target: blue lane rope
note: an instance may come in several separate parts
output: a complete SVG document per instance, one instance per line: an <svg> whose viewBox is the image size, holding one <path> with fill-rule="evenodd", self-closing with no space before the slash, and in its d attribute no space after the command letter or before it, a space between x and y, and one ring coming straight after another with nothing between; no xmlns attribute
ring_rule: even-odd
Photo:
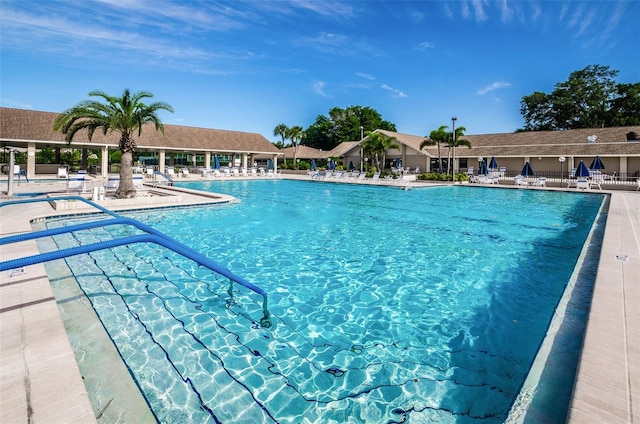
<svg viewBox="0 0 640 424"><path fill-rule="evenodd" d="M271 327L270 315L267 309L267 294L264 290L241 277L237 276L220 264L147 225L133 219L123 217L81 196L62 196L47 198L12 200L0 203L0 207L18 204L55 201L62 200L80 200L110 215L115 218L105 220L86 223L0 238L0 245L30 240L99 227L111 225L132 225L148 234L132 236L54 251L31 256L0 262L0 271L13 269L35 264L119 246L129 244L145 242L158 244L192 260L199 265L204 266L256 293L263 297L263 311L264 315L260 322L263 327Z"/></svg>

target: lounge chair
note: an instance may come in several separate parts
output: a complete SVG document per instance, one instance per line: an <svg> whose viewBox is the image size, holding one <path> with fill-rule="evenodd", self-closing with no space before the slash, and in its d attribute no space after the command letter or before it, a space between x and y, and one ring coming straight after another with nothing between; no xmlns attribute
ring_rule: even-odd
<svg viewBox="0 0 640 424"><path fill-rule="evenodd" d="M529 183L523 176L519 175L514 178L514 182L516 186L528 186L529 184Z"/></svg>
<svg viewBox="0 0 640 424"><path fill-rule="evenodd" d="M172 167L168 167L167 170L167 176L168 174L171 178L175 177L175 169Z"/></svg>
<svg viewBox="0 0 640 424"><path fill-rule="evenodd" d="M474 168L475 170L474 166L469 166L467 170L467 174L470 176L472 176L474 173Z"/></svg>
<svg viewBox="0 0 640 424"><path fill-rule="evenodd" d="M546 177L539 177L537 181L535 181L530 185L535 186L542 187L546 187Z"/></svg>
<svg viewBox="0 0 640 424"><path fill-rule="evenodd" d="M189 169L187 168L182 168L181 171L182 176L185 177L189 177L190 173L189 175Z"/></svg>
<svg viewBox="0 0 640 424"><path fill-rule="evenodd" d="M597 186L601 191L602 189L601 184L602 182L603 184L604 180L602 173L598 171L594 171L591 175L590 182L590 186Z"/></svg>
<svg viewBox="0 0 640 424"><path fill-rule="evenodd" d="M120 178L119 176L110 176L112 177L108 177L107 182L105 186L105 190L108 191L114 191L118 188L119 184Z"/></svg>
<svg viewBox="0 0 640 424"><path fill-rule="evenodd" d="M640 179L637 179L637 187L635 191L639 191L640 189Z"/></svg>
<svg viewBox="0 0 640 424"><path fill-rule="evenodd" d="M378 181L380 177L380 172L376 172L372 177L372 181Z"/></svg>
<svg viewBox="0 0 640 424"><path fill-rule="evenodd" d="M583 190L590 189L590 185L588 179L586 178L581 178L583 177L579 178L578 179L576 183L576 188L580 190Z"/></svg>
<svg viewBox="0 0 640 424"><path fill-rule="evenodd" d="M256 177L258 176L257 169L255 168L251 168L251 175L252 177Z"/></svg>
<svg viewBox="0 0 640 424"><path fill-rule="evenodd" d="M86 182L85 177L86 176L82 175L81 176L69 177L67 180L67 192L75 191L84 193L86 190Z"/></svg>
<svg viewBox="0 0 640 424"><path fill-rule="evenodd" d="M246 168L242 168L241 171L241 175L244 177L248 177L248 170Z"/></svg>
<svg viewBox="0 0 640 424"><path fill-rule="evenodd" d="M60 178L65 178L65 179L69 177L68 172L66 167L59 167L57 171L57 177Z"/></svg>
<svg viewBox="0 0 640 424"><path fill-rule="evenodd" d="M505 177L506 171L506 167L500 167L499 170L499 177Z"/></svg>

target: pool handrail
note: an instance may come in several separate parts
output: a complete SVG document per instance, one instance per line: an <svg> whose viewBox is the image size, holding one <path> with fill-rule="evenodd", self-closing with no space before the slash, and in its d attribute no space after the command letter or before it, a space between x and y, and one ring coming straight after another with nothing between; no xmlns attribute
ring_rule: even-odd
<svg viewBox="0 0 640 424"><path fill-rule="evenodd" d="M160 245L192 260L197 263L262 296L264 317L260 321L263 326L270 326L269 314L267 310L267 293L261 288L234 274L220 264L153 228L139 221L121 216L81 196L71 195L45 198L13 200L0 202L0 206L49 201L68 200L80 200L112 216L115 219L110 219L39 231L0 238L1 245L47 237L65 233L110 225L131 225L147 233L142 235L122 238L81 246L0 262L0 271L12 269L76 255L123 245L141 242L152 242Z"/></svg>

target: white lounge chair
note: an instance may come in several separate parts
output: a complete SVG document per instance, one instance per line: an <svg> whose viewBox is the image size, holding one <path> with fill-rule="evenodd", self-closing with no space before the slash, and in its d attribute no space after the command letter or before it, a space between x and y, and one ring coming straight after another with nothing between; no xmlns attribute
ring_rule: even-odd
<svg viewBox="0 0 640 424"><path fill-rule="evenodd" d="M120 178L119 176L110 176L112 177L108 177L105 187L106 192L107 191L114 191L118 188L119 184Z"/></svg>
<svg viewBox="0 0 640 424"><path fill-rule="evenodd" d="M516 186L528 186L529 184L529 183L523 176L519 175L515 177L514 180Z"/></svg>
<svg viewBox="0 0 640 424"><path fill-rule="evenodd" d="M189 177L190 173L189 175L189 169L187 168L182 168L181 171L182 176L185 177Z"/></svg>
<svg viewBox="0 0 640 424"><path fill-rule="evenodd" d="M500 167L499 170L499 177L505 177L506 171L506 167Z"/></svg>
<svg viewBox="0 0 640 424"><path fill-rule="evenodd" d="M83 174L82 176L70 177L67 180L67 192L73 191L80 192L84 193L86 190L86 182L85 177Z"/></svg>
<svg viewBox="0 0 640 424"><path fill-rule="evenodd" d="M590 184L587 178L581 178L583 177L579 178L578 179L576 183L576 188L580 190L583 190L590 189Z"/></svg>
<svg viewBox="0 0 640 424"><path fill-rule="evenodd" d="M542 187L546 187L546 177L539 177L537 181L535 181L530 185L535 186Z"/></svg>
<svg viewBox="0 0 640 424"><path fill-rule="evenodd" d="M637 186L636 191L639 191L640 189L640 178L638 179L637 180Z"/></svg>
<svg viewBox="0 0 640 424"><path fill-rule="evenodd" d="M168 167L167 170L167 175L168 175L173 178L174 176L175 178L175 169L172 167Z"/></svg>
<svg viewBox="0 0 640 424"><path fill-rule="evenodd" d="M59 167L57 171L57 177L60 178L65 178L65 179L69 177L68 174L67 168L65 167Z"/></svg>

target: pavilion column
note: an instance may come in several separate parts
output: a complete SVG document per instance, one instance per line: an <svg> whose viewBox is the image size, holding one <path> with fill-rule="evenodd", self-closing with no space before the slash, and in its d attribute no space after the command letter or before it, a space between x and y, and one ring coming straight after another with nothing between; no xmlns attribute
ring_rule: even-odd
<svg viewBox="0 0 640 424"><path fill-rule="evenodd" d="M274 166L274 173L277 173L277 169L278 169L277 165L277 161L278 155L276 154L274 154L272 159Z"/></svg>
<svg viewBox="0 0 640 424"><path fill-rule="evenodd" d="M27 167L26 171L27 175L27 178L35 178L36 172L35 173L36 163L36 147L35 143L29 142L27 148Z"/></svg>
<svg viewBox="0 0 640 424"><path fill-rule="evenodd" d="M109 150L108 146L103 146L101 154L101 177L103 178L107 178L109 173Z"/></svg>
<svg viewBox="0 0 640 424"><path fill-rule="evenodd" d="M159 160L158 164L159 168L159 171L163 173L165 172L165 162L166 150L162 149L159 152Z"/></svg>
<svg viewBox="0 0 640 424"><path fill-rule="evenodd" d="M628 170L628 165L627 156L620 156L619 163L619 173L620 175L625 174L627 174Z"/></svg>
<svg viewBox="0 0 640 424"><path fill-rule="evenodd" d="M247 153L243 153L242 156L242 168L247 169L248 169L248 155Z"/></svg>
<svg viewBox="0 0 640 424"><path fill-rule="evenodd" d="M211 167L211 152L207 151L205 153L204 161L204 165L205 169L210 169Z"/></svg>
<svg viewBox="0 0 640 424"><path fill-rule="evenodd" d="M403 166L403 168L405 168L407 167L406 156L406 145L404 144L402 144L401 151L401 158Z"/></svg>

